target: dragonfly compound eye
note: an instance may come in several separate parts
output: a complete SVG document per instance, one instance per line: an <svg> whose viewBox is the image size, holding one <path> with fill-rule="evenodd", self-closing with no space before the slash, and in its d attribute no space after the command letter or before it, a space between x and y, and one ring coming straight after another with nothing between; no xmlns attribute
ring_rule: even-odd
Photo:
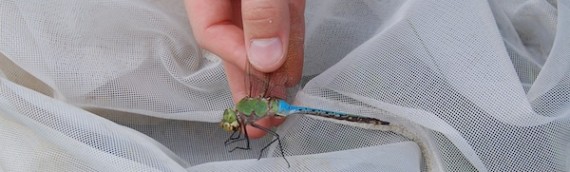
<svg viewBox="0 0 570 172"><path fill-rule="evenodd" d="M232 131L232 129L229 123L227 122L225 122L222 124L222 128L227 131Z"/></svg>
<svg viewBox="0 0 570 172"><path fill-rule="evenodd" d="M237 131L239 128L239 123L236 121L235 121L231 123L231 128L230 126L231 130L232 131Z"/></svg>

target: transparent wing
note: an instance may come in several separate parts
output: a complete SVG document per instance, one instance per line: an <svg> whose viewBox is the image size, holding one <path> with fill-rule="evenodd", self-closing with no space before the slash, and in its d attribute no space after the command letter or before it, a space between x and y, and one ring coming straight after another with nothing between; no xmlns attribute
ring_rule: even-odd
<svg viewBox="0 0 570 172"><path fill-rule="evenodd" d="M246 74L244 83L248 92L248 96L253 97L270 97L282 99L286 99L286 89L285 84L288 78L287 73L283 72L279 72L279 68L276 72L270 73L264 73L256 70L249 62L249 60L246 61L245 70Z"/></svg>
<svg viewBox="0 0 570 172"><path fill-rule="evenodd" d="M258 71L254 69L249 62L249 58L248 60L246 60L245 70L246 74L243 76L245 76L245 80L244 82L248 93L247 93L249 97L267 97L266 93L268 89L269 85L269 78L267 74Z"/></svg>

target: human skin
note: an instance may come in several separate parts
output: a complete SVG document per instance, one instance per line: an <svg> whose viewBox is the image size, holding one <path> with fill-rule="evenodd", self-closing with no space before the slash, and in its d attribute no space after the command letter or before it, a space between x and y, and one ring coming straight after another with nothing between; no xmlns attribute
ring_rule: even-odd
<svg viewBox="0 0 570 172"><path fill-rule="evenodd" d="M249 89L244 82L247 61L251 64L253 73L257 76L268 75L271 80L271 91L265 96L274 97L284 97L286 87L294 86L299 83L302 73L304 33L304 16L305 0L184 0L193 34L199 46L221 57L234 102L235 104L244 97L248 96ZM276 117L264 117L254 123L266 128L271 128L282 123L285 119ZM248 125L246 129L250 138L259 138L265 135L264 131ZM254 97L260 95L250 95Z"/></svg>

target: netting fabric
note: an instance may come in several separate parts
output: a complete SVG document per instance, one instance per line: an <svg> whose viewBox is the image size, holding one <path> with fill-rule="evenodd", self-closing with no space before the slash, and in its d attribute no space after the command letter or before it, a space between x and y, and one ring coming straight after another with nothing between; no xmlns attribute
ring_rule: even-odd
<svg viewBox="0 0 570 172"><path fill-rule="evenodd" d="M391 122L389 126L353 123L300 115L289 117L286 122L275 130L281 137L289 168L274 144L257 160L261 148L270 141L270 137L252 141L252 150L228 152L232 147L226 147L223 142L230 135L218 127L223 109L233 106L220 58L196 46L182 1L132 0L109 1L41 0L0 0L0 171L338 171L570 171L570 102L570 2L566 0L433 1L429 0L379 1L308 0L306 11L305 61L302 86L294 92L293 104L358 114Z"/></svg>

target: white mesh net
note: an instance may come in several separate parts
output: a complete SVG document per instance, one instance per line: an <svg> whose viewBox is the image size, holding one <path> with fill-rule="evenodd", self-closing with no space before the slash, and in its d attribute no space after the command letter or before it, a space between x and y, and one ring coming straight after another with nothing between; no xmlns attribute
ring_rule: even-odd
<svg viewBox="0 0 570 172"><path fill-rule="evenodd" d="M295 104L363 115L391 122L390 127L346 122L307 116L292 116L275 131L281 135L286 157L291 164L289 169L275 144L258 160L259 151L271 138L252 141L252 150L228 152L232 147L225 147L223 142L230 135L217 126L223 110L233 105L219 58L198 48L193 39L182 1L76 1L72 0L34 1L0 0L0 140L0 171L273 171L277 170L308 171L569 171L570 113L570 33L570 1L517 0L479 1L358 1L308 0L306 11L305 65L302 89L296 92Z"/></svg>

